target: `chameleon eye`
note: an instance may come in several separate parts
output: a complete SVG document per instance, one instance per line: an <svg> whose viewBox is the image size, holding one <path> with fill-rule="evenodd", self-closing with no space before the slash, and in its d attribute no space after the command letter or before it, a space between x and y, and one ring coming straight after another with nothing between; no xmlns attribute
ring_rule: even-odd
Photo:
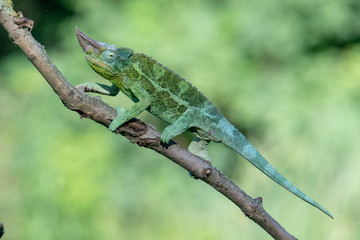
<svg viewBox="0 0 360 240"><path fill-rule="evenodd" d="M102 58L106 61L112 62L114 60L115 56L113 52L109 51L104 51L102 55Z"/></svg>

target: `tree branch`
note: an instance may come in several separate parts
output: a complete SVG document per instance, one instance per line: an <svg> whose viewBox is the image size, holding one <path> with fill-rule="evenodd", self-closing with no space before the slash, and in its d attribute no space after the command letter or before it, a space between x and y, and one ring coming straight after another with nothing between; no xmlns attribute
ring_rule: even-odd
<svg viewBox="0 0 360 240"><path fill-rule="evenodd" d="M241 209L245 215L254 221L275 239L296 239L291 235L263 209L261 197L256 199L250 197L221 172L210 164L187 151L175 143L165 144L160 141L160 133L150 125L136 119L133 119L119 128L116 133L123 135L133 143L156 151L187 170L196 178L202 180L224 195ZM3 26L8 32L10 37L14 42L24 53L42 75L62 101L65 107L73 111L77 112L83 117L91 119L98 123L107 127L116 115L116 111L111 107L97 98L92 97L79 91L71 85L53 63L47 55L43 46L34 39L29 31L30 27L26 25L26 18L21 21L14 21L15 14L10 0L0 0L0 21Z"/></svg>

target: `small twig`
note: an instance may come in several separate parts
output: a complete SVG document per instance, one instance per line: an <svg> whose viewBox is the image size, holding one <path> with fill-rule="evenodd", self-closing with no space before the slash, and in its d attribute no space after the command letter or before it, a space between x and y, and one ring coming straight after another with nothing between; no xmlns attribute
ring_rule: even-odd
<svg viewBox="0 0 360 240"><path fill-rule="evenodd" d="M31 32L34 26L34 21L28 18L24 17L22 12L20 10L13 19L14 23L20 27L21 28L25 28L29 30Z"/></svg>
<svg viewBox="0 0 360 240"><path fill-rule="evenodd" d="M156 131L153 127L142 122L135 118L118 129L117 132L124 136L132 142L144 147L152 149L163 155L184 168L191 173L194 177L202 180L210 185L225 196L239 207L244 213L248 217L259 225L275 239L295 239L277 222L263 209L262 202L262 198L252 199L221 172L210 164L192 154L173 142L169 144L164 144L160 142L160 133ZM77 112L82 116L93 120L105 126L109 125L111 121L116 115L116 111L112 108L97 98L94 98L80 92L67 82L65 78L48 57L43 47L34 39L29 31L25 28L19 28L13 20L16 14L12 8L10 0L0 0L0 22L8 32L10 37L14 42L25 54L42 75L62 101L65 106L71 110Z"/></svg>

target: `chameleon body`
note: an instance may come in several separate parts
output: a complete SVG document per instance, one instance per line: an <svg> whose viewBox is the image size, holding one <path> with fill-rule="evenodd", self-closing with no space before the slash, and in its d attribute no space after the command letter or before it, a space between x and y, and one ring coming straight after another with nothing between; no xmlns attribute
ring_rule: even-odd
<svg viewBox="0 0 360 240"><path fill-rule="evenodd" d="M161 135L161 141L168 143L174 137L186 131L193 132L196 136L187 149L194 154L210 162L207 149L210 141L222 143L236 151L256 167L277 183L295 195L319 209L332 218L331 214L325 209L307 196L283 177L248 141L241 132L237 130L207 98L193 86L175 73L144 54L135 53L129 48L116 48L112 45L95 41L77 29L76 34L79 42L85 53L88 64L99 74L111 82L111 86L98 83L86 83L76 86L80 90L86 92L94 92L114 96L121 91L136 103L126 110L120 107L117 108L117 117L111 122L109 129L113 131L126 122L146 110L169 124L163 131Z"/></svg>

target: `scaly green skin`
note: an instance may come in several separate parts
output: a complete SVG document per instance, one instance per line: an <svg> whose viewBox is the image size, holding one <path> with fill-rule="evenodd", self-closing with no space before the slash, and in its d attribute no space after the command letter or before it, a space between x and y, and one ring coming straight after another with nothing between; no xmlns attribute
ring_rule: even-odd
<svg viewBox="0 0 360 240"><path fill-rule="evenodd" d="M93 40L77 29L76 35L85 53L88 64L99 74L111 82L111 86L95 83L87 83L76 86L79 90L115 96L120 90L135 102L133 106L126 110L120 107L117 108L118 115L108 127L112 132L129 120L135 117L145 110L170 124L161 134L161 140L166 143L176 136L186 131L193 132L196 136L189 146L187 150L210 162L207 150L209 141L220 142L233 149L277 183L305 201L319 209L332 218L334 217L326 210L295 187L273 168L247 140L222 114L204 95L178 75L146 55L135 53L129 48L118 48Z"/></svg>

